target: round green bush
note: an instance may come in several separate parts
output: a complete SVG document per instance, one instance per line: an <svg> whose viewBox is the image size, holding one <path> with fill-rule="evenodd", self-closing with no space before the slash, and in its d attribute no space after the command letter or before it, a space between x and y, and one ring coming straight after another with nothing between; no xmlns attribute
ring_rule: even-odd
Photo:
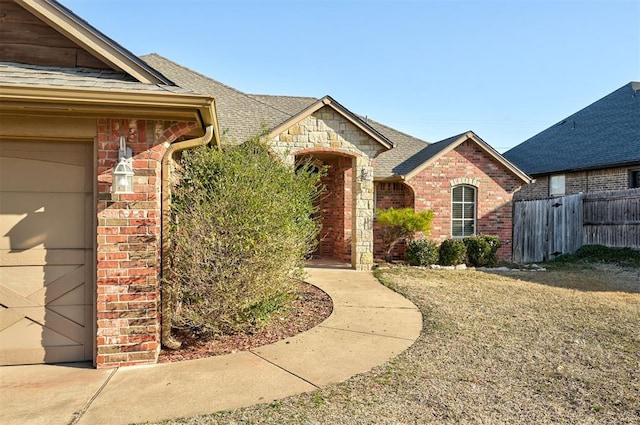
<svg viewBox="0 0 640 425"><path fill-rule="evenodd" d="M485 235L468 237L463 239L465 245L467 249L467 258L469 265L477 267L489 267L494 266L499 262L497 251L501 244L499 238L495 236Z"/></svg>
<svg viewBox="0 0 640 425"><path fill-rule="evenodd" d="M438 248L435 242L425 239L416 239L408 242L406 250L406 259L410 266L428 266L434 264L438 261Z"/></svg>
<svg viewBox="0 0 640 425"><path fill-rule="evenodd" d="M440 244L439 251L439 264L445 266L453 266L461 264L465 262L466 254L466 247L462 239L447 239Z"/></svg>

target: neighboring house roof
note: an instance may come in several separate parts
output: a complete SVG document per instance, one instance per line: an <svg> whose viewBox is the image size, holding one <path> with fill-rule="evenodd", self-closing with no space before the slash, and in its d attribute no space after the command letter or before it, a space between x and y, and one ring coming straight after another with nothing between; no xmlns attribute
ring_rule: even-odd
<svg viewBox="0 0 640 425"><path fill-rule="evenodd" d="M540 175L572 171L607 168L640 163L640 82L630 82L617 90L541 132L506 152L504 156L530 175Z"/></svg>

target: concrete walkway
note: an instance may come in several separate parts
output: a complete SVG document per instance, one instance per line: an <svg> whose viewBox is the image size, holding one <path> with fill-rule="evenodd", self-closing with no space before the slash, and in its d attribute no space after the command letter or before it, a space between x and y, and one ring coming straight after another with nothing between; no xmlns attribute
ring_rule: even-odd
<svg viewBox="0 0 640 425"><path fill-rule="evenodd" d="M0 424L125 424L191 416L253 405L315 390L329 384L340 382L383 363L407 349L421 333L422 316L414 304L378 283L370 272L360 272L333 265L329 268L315 262L308 270L308 281L330 294L334 304L333 314L317 327L293 337L249 351L204 359L172 363L96 371L87 364L41 365L0 367Z"/></svg>

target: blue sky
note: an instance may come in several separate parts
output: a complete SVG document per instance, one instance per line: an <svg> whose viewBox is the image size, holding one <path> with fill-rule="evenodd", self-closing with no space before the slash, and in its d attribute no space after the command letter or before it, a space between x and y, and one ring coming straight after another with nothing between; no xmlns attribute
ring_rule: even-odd
<svg viewBox="0 0 640 425"><path fill-rule="evenodd" d="M213 0L60 0L64 5L137 55L155 52L247 93L310 96L330 95L348 109L430 142L434 142L471 129L501 153L631 81L640 81L640 1L604 0L469 0L465 1L311 0L236 1Z"/></svg>

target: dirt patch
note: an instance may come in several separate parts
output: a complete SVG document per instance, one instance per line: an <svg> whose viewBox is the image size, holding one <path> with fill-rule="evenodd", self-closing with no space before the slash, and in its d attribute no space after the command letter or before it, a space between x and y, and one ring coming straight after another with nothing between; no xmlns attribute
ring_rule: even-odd
<svg viewBox="0 0 640 425"><path fill-rule="evenodd" d="M282 339L293 336L316 326L326 319L331 314L333 307L332 299L324 292L315 286L303 282L298 286L297 298L289 311L273 319L268 325L250 332L218 336L214 340L206 342L195 339L186 334L178 335L178 339L184 344L177 350L162 349L158 362L163 363L181 361L214 356L249 350L254 348L273 343Z"/></svg>

